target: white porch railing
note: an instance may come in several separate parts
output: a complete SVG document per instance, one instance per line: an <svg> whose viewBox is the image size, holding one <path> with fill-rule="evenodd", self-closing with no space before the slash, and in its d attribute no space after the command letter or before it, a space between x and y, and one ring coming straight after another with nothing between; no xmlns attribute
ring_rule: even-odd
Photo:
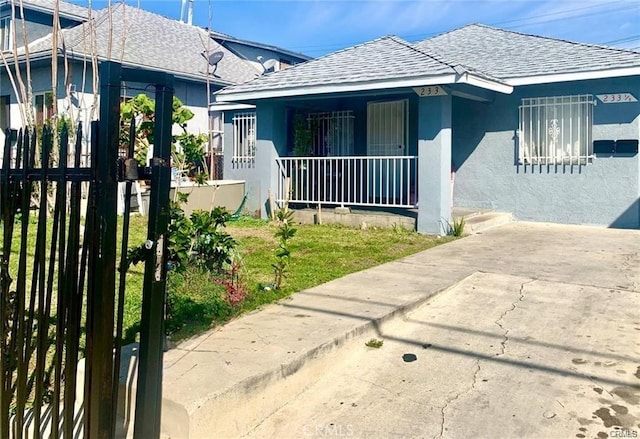
<svg viewBox="0 0 640 439"><path fill-rule="evenodd" d="M290 203L306 203L351 206L365 206L410 208L416 207L418 202L417 185L417 156L346 156L344 157L283 157L278 159L279 173L277 193L277 201L282 204L287 198Z"/></svg>

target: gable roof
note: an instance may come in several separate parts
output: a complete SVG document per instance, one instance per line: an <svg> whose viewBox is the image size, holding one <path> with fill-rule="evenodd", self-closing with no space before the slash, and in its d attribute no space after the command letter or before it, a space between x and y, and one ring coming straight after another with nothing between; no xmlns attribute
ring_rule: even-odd
<svg viewBox="0 0 640 439"><path fill-rule="evenodd" d="M323 57L299 64L285 70L264 75L250 82L225 89L218 93L216 99L223 102L241 99L247 100L260 98L305 95L347 91L367 90L449 83L479 81L485 83L486 87L502 89L508 92L509 87L494 78L444 61L425 50L418 48L395 36L387 36L366 43L332 53Z"/></svg>
<svg viewBox="0 0 640 439"><path fill-rule="evenodd" d="M212 84L226 85L246 82L256 77L262 72L210 38L206 30L186 24L134 7L120 3L111 7L95 11L92 19L94 23L94 38L91 37L91 26L86 23L62 31L63 37L59 43L60 50L64 49L70 57L82 59L91 55L91 45L94 40L96 53L99 59L121 60L123 64L135 67L142 67L172 73L179 77L201 81L206 81L208 62L202 54L206 51L220 51L225 54L218 64L215 75L210 75ZM50 35L33 43L28 47L32 55L51 53L52 36ZM113 42L109 48L110 37Z"/></svg>
<svg viewBox="0 0 640 439"><path fill-rule="evenodd" d="M415 43L416 47L435 52L454 63L462 64L502 79L513 85L520 85L533 82L539 82L543 76L550 80L551 76L626 69L640 66L640 52L609 47L579 43L495 28L479 24L473 24ZM538 77L538 81L533 80Z"/></svg>
<svg viewBox="0 0 640 439"><path fill-rule="evenodd" d="M211 29L210 34L214 40L240 44L246 46L251 46L257 48L278 52L286 56L288 56L297 60L304 60L304 61L313 59L313 58L300 52L296 52L271 45L239 38L217 31Z"/></svg>

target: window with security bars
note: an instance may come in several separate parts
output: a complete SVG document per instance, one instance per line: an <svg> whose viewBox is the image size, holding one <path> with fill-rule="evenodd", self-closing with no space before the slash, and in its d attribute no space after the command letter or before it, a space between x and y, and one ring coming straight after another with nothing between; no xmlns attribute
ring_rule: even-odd
<svg viewBox="0 0 640 439"><path fill-rule="evenodd" d="M307 116L312 135L312 144L314 153L319 156L348 156L353 155L354 147L354 116L352 110L340 111L311 113Z"/></svg>
<svg viewBox="0 0 640 439"><path fill-rule="evenodd" d="M592 135L593 113L593 95L579 95L533 98L524 98L519 109L518 159L520 164L587 164L593 157Z"/></svg>
<svg viewBox="0 0 640 439"><path fill-rule="evenodd" d="M242 113L236 113L233 118L233 154L232 161L236 163L245 163L255 161L256 143L256 112L244 112Z"/></svg>

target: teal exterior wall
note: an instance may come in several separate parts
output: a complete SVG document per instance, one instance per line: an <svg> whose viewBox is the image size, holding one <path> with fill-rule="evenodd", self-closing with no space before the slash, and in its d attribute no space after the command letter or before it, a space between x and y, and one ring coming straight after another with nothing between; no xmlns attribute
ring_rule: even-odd
<svg viewBox="0 0 640 439"><path fill-rule="evenodd" d="M367 103L386 100L409 99L407 154L419 156L419 211L417 225L418 231L426 233L444 233L451 216L451 206L467 207L509 212L519 220L595 225L623 228L640 228L640 160L638 154L605 156L598 155L587 165L523 165L518 163L517 140L519 108L522 98L590 94L600 94L630 92L640 99L640 76L624 78L515 87L513 94L478 93L478 97L489 101L474 100L453 96L420 98L410 90L317 98L257 101L257 153L254 165L232 165L232 113L225 114L225 178L246 180L249 194L247 206L250 211L266 216L269 187L274 193L277 186L276 157L290 155L292 147L288 132L291 118L286 115L296 108L314 111L352 110L354 114L354 155L366 155ZM598 101L593 112L593 140L639 139L640 135L640 102L617 104L604 104ZM452 200L451 169L455 171Z"/></svg>
<svg viewBox="0 0 640 439"><path fill-rule="evenodd" d="M517 152L518 108L522 98L586 94L598 94L631 92L640 100L640 77L635 77L516 87L512 95L496 95L494 102L484 103L454 98L453 107L453 141L452 164L456 171L454 187L454 206L483 208L514 213L515 219L571 224L583 224L627 228L640 228L640 162L638 154L632 155L596 156L589 165L558 166L517 165ZM593 111L593 140L636 139L640 138L640 102L631 103L605 104L598 101Z"/></svg>

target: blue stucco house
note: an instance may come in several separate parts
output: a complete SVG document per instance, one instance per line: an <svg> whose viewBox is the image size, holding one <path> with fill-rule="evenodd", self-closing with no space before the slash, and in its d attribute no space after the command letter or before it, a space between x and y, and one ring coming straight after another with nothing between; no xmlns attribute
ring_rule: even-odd
<svg viewBox="0 0 640 439"><path fill-rule="evenodd" d="M442 233L454 206L511 212L516 219L640 229L640 161L637 153L640 128L640 52L565 41L478 25L469 25L414 44L390 35L222 90L216 94L217 103L238 102L255 107L255 113L227 113L225 136L225 177L245 179L251 198L248 204L265 215L269 199L330 206L418 209L417 230L426 233Z"/></svg>

